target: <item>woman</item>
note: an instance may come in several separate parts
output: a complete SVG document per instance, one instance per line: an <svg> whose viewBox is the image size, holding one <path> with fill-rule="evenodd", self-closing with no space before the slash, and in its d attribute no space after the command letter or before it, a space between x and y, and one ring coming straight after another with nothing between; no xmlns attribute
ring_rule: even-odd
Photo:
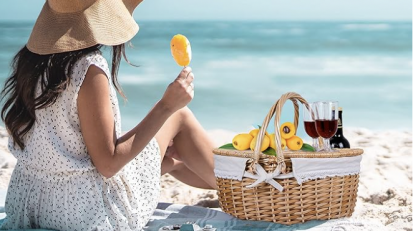
<svg viewBox="0 0 413 231"><path fill-rule="evenodd" d="M204 188L216 188L213 170L212 143L198 121L186 106L194 96L194 75L190 67L184 68L167 88L164 94L144 118L131 130L122 136L120 130L120 115L116 92L122 93L117 81L117 73L122 54L125 58L124 44L138 32L138 26L131 15L141 0L73 0L69 1L47 0L36 22L27 44L18 52L13 61L13 72L6 82L2 95L5 102L2 112L2 117L10 135L9 148L18 161L9 185L5 208L7 216L2 224L1 229L32 228L43 228L65 230L140 230L145 226L156 207L160 189L160 175L167 173L192 186ZM102 46L113 46L112 71L98 49ZM172 139L173 145L165 156Z"/></svg>

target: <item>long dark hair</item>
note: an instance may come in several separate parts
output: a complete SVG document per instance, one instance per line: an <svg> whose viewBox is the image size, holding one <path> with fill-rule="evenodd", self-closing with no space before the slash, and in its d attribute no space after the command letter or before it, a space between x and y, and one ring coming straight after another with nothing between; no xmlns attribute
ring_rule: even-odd
<svg viewBox="0 0 413 231"><path fill-rule="evenodd" d="M1 117L4 122L9 134L12 136L14 143L18 145L23 150L25 146L23 139L24 135L31 129L34 124L36 119L35 110L47 107L55 103L61 92L64 91L70 82L70 76L68 75L71 71L76 61L85 55L93 52L100 51L101 45L97 45L92 47L80 50L47 55L38 55L28 50L26 46L21 49L12 60L12 73L5 83L4 88L1 92L1 101L6 100L1 112ZM122 56L126 59L124 44L112 46L112 67L111 71L113 84L118 92L125 98L121 88L117 80L117 75ZM40 95L36 97L36 90L37 84L40 84L42 91Z"/></svg>

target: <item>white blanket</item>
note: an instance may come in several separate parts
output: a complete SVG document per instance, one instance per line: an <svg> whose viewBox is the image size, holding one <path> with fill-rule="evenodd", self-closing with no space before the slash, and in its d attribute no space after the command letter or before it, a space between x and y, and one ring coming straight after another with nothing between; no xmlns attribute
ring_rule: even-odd
<svg viewBox="0 0 413 231"><path fill-rule="evenodd" d="M387 230L383 225L370 221L364 221L348 218L337 219L325 221L315 220L290 226L278 224L270 222L240 220L220 211L216 210L199 207L164 203L159 203L157 209L145 230L150 231L156 231L165 226L169 226L175 224L183 224L187 222L194 222L203 228L207 223L211 225L219 231L271 231L298 231L302 230L311 231L382 231Z"/></svg>
<svg viewBox="0 0 413 231"><path fill-rule="evenodd" d="M347 218L324 221L318 221L316 220L289 226L270 222L258 221L251 221L241 220L233 217L216 209L210 209L201 207L164 203L159 203L157 208L150 221L144 229L146 231L157 231L164 226L168 226L176 224L182 224L188 222L194 222L203 228L207 224L211 224L219 231L246 231L244 230L255 231L273 230L282 231L298 231L302 230L311 231L383 231L387 230L385 226L377 222ZM4 206L6 191L0 191L0 224L2 223L1 219L5 217ZM47 231L44 229L35 229L38 231Z"/></svg>

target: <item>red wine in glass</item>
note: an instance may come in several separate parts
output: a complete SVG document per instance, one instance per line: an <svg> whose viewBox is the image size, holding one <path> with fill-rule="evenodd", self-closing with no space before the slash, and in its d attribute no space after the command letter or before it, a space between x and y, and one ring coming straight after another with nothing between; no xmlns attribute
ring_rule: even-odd
<svg viewBox="0 0 413 231"><path fill-rule="evenodd" d="M304 121L304 125L306 133L311 137L314 139L319 137L319 134L317 133L316 126L316 122L314 121Z"/></svg>
<svg viewBox="0 0 413 231"><path fill-rule="evenodd" d="M338 120L326 120L322 119L320 120L316 120L316 130L318 134L319 135L324 138L327 139L331 138L336 133L338 124Z"/></svg>
<svg viewBox="0 0 413 231"><path fill-rule="evenodd" d="M316 130L315 119L316 119L315 115L316 103L307 103L307 105L304 105L303 110L303 118L305 130L307 134L311 137L313 142L312 147L314 147L315 151L320 151L320 146L319 148L318 140L319 136Z"/></svg>

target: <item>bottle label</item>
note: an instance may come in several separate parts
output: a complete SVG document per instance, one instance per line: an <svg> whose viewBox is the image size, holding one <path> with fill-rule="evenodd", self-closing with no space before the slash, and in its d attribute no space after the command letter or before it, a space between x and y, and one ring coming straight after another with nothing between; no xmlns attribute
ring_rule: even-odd
<svg viewBox="0 0 413 231"><path fill-rule="evenodd" d="M338 128L342 128L342 123L341 118L338 118Z"/></svg>

